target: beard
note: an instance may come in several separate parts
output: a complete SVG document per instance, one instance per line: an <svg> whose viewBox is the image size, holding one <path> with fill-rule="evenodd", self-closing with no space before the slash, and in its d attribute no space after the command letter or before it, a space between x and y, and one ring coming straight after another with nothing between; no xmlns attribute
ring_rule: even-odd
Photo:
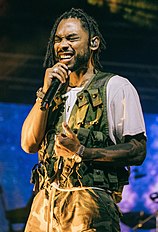
<svg viewBox="0 0 158 232"><path fill-rule="evenodd" d="M83 55L79 54L76 56L75 62L74 64L69 66L68 64L69 71L70 69L73 73L73 71L78 72L85 70L87 70L89 61L90 59L91 54L90 53L90 49L87 49L87 50Z"/></svg>

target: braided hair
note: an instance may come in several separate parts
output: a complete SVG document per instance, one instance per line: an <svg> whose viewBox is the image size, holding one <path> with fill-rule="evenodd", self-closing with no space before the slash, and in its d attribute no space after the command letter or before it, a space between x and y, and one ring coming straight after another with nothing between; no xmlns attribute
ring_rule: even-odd
<svg viewBox="0 0 158 232"><path fill-rule="evenodd" d="M78 9L72 8L71 10L62 14L56 21L51 31L50 37L48 42L47 49L43 66L46 68L51 67L53 66L55 62L54 55L54 50L52 47L54 43L54 39L57 28L59 24L62 19L75 18L80 20L81 24L86 31L88 32L89 36L89 46L90 44L91 38L94 36L98 36L100 39L100 43L99 47L93 54L93 64L95 69L99 69L102 67L99 60L99 54L101 51L102 50L106 48L106 43L102 35L99 30L98 25L94 19L90 16L85 13L82 9Z"/></svg>

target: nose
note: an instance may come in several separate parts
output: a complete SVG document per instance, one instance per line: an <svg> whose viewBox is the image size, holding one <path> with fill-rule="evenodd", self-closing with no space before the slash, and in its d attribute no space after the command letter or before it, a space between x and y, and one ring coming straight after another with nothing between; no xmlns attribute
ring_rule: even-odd
<svg viewBox="0 0 158 232"><path fill-rule="evenodd" d="M64 38L63 38L60 43L60 45L59 43L60 49L66 50L69 46L68 40Z"/></svg>

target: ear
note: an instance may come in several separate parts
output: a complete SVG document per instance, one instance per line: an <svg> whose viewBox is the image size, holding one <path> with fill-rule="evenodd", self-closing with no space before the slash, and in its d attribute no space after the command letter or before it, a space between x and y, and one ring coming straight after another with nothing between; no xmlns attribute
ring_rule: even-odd
<svg viewBox="0 0 158 232"><path fill-rule="evenodd" d="M93 36L95 37L91 38L90 45L90 49L93 51L97 50L99 48L100 42L100 38L97 36Z"/></svg>

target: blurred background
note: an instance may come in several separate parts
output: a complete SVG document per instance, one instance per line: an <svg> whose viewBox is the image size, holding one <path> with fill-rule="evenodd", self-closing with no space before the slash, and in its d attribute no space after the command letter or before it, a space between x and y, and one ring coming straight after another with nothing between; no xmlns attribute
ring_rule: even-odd
<svg viewBox="0 0 158 232"><path fill-rule="evenodd" d="M42 85L43 75L44 71L42 67L50 31L55 20L61 13L73 7L81 8L95 18L107 43L107 49L101 55L101 60L105 71L115 73L127 77L136 88L139 94L142 105L148 136L147 158L141 167L132 167L130 180L130 184L123 193L123 199L120 205L123 215L121 226L123 232L140 231L156 231L156 214L158 210L158 99L158 8L158 4L157 0L61 0L29 0L25 1L17 0L0 0L0 132L0 232L5 232L22 231L29 211L32 198L32 186L29 179L32 168L37 161L37 154L33 155L26 154L20 147L20 136L22 124L36 98L35 93L38 88Z"/></svg>

